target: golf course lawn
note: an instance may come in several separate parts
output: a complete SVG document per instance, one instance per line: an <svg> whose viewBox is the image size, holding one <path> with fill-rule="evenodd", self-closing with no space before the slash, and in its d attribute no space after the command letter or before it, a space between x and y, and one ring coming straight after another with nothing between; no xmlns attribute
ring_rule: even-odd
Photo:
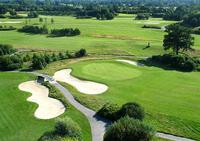
<svg viewBox="0 0 200 141"><path fill-rule="evenodd" d="M100 108L103 103L108 102L116 103L121 105L127 102L137 102L145 108L146 114L145 122L146 122L152 125L159 131L165 132L195 139L200 141L200 107L199 103L200 99L200 86L199 88L200 81L199 72L186 73L174 71L169 71L158 68L152 67L138 67L128 64L111 60L97 60L95 61L81 61L81 62L68 65L67 67L73 69L72 74L77 77L80 78L103 83L109 86L108 91L103 94L95 96L90 96L78 93L75 89L68 85L67 86L79 101L91 108L97 110Z"/></svg>
<svg viewBox="0 0 200 141"><path fill-rule="evenodd" d="M35 77L29 74L15 73L6 73L0 72L0 124L0 141L36 141L43 133L47 131L51 131L54 127L55 119L47 120L41 120L37 119L34 117L34 113L37 107L36 103L31 103L25 100L31 95L18 89L18 85L23 82L36 79L35 78ZM68 116L78 123L82 130L83 136L84 141L91 141L91 133L89 123L84 115L71 106L66 109L66 112L62 115L60 117Z"/></svg>
<svg viewBox="0 0 200 141"><path fill-rule="evenodd" d="M163 35L165 34L164 31L155 29L146 29L142 28L143 24L162 26L174 23L174 21L165 21L159 18L151 18L148 20L134 20L133 15L121 14L113 20L104 21L100 21L95 19L76 19L75 17L67 16L39 16L42 17L47 18L47 23L40 23L39 18L29 19L3 19L0 21L22 21L19 23L5 24L8 26L11 25L15 27L19 28L25 25L25 21L27 20L29 24L37 25L41 26L45 24L49 29L72 28L79 28L81 32L81 36L69 37L64 37L52 38L45 35L36 35L32 34L20 33L16 31L0 31L0 44L11 44L15 47L18 48L35 49L40 50L44 49L55 50L65 50L74 51L82 48L86 49L88 53L93 54L105 54L126 55L149 56L156 54L160 54L164 52L162 46ZM195 48L198 48L200 45L200 36L196 36ZM145 49L147 45L149 41L151 45L151 48ZM50 21L52 17L56 23L52 24ZM6 25L4 24L0 24L1 25Z"/></svg>

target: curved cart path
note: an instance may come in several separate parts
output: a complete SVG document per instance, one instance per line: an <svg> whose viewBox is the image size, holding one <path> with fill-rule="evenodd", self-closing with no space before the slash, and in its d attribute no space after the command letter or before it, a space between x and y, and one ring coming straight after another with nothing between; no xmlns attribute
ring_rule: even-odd
<svg viewBox="0 0 200 141"><path fill-rule="evenodd" d="M88 119L91 127L92 135L92 141L103 141L103 136L105 132L107 125L108 127L111 123L110 121L105 119L98 116L96 116L96 112L82 105L74 99L73 95L64 87L53 79L52 77L47 75L38 73L36 72L32 72L33 74L38 75L45 77L48 82L49 80L49 82L60 90L68 101L77 109L85 115ZM156 132L156 136L161 138L168 139L174 141L196 141L191 139L176 136L168 134L158 132L157 134Z"/></svg>

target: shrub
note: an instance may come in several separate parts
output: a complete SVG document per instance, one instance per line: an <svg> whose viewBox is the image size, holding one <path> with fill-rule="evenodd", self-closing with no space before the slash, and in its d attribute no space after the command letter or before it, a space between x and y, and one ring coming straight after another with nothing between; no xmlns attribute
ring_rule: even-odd
<svg viewBox="0 0 200 141"><path fill-rule="evenodd" d="M21 28L17 30L20 32L22 32L34 34L48 34L48 30L46 26L40 27L38 26L26 25Z"/></svg>
<svg viewBox="0 0 200 141"><path fill-rule="evenodd" d="M37 18L39 16L37 12L35 11L30 11L28 14L28 18Z"/></svg>
<svg viewBox="0 0 200 141"><path fill-rule="evenodd" d="M4 71L8 71L18 69L22 67L23 63L23 61L19 55L14 55L10 56L6 55L7 56L1 56L0 59L0 70Z"/></svg>
<svg viewBox="0 0 200 141"><path fill-rule="evenodd" d="M16 28L12 26L0 26L0 31L5 31L16 30Z"/></svg>
<svg viewBox="0 0 200 141"><path fill-rule="evenodd" d="M103 107L96 113L99 115L103 117L112 121L116 121L118 118L118 114L117 116L119 109L120 111L120 107L116 104L106 103L108 104L103 105Z"/></svg>
<svg viewBox="0 0 200 141"><path fill-rule="evenodd" d="M39 137L41 138L37 140L40 141L80 141L78 139L74 138L66 137L62 137L58 135L53 134L55 133L49 132L45 132L47 133L44 133L42 137Z"/></svg>
<svg viewBox="0 0 200 141"><path fill-rule="evenodd" d="M145 113L143 107L142 108L139 104L135 103L127 103L123 105L120 110L118 114L120 116L118 117L123 117L128 116L135 119L143 120L145 115Z"/></svg>
<svg viewBox="0 0 200 141"><path fill-rule="evenodd" d="M75 53L75 57L81 57L86 56L87 53L85 49L81 49Z"/></svg>
<svg viewBox="0 0 200 141"><path fill-rule="evenodd" d="M81 34L80 30L77 28L74 29L70 28L66 28L62 29L55 29L51 30L51 36L59 37L64 36L76 36Z"/></svg>
<svg viewBox="0 0 200 141"><path fill-rule="evenodd" d="M69 118L62 118L64 119L59 118L56 122L55 127L55 134L62 136L72 137L77 138L81 138L81 132L80 128L77 123L76 123L72 120Z"/></svg>
<svg viewBox="0 0 200 141"><path fill-rule="evenodd" d="M42 68L46 67L47 63L45 60L44 56L40 55L38 55L34 54L32 58L32 68L35 69L44 69Z"/></svg>
<svg viewBox="0 0 200 141"><path fill-rule="evenodd" d="M125 118L122 118L113 124L109 127L108 128L104 136L104 141L150 141L153 137L155 133L154 129L151 127L138 120L136 120L132 118L128 117L123 117Z"/></svg>
<svg viewBox="0 0 200 141"><path fill-rule="evenodd" d="M150 16L148 13L138 13L135 19L138 20L148 20Z"/></svg>
<svg viewBox="0 0 200 141"><path fill-rule="evenodd" d="M152 62L167 66L167 67L182 71L191 71L196 70L196 69L200 64L200 62L198 58L193 58L189 56L185 55L179 55L169 54L165 54L163 55L153 56L150 58L150 62L151 60Z"/></svg>
<svg viewBox="0 0 200 141"><path fill-rule="evenodd" d="M58 118L56 122L54 131L49 132L45 132L38 140L39 141L82 141L82 137L80 128L77 123L76 123L71 119L66 117L64 118Z"/></svg>
<svg viewBox="0 0 200 141"><path fill-rule="evenodd" d="M141 28L148 28L157 29L161 29L161 27L153 25L145 25Z"/></svg>
<svg viewBox="0 0 200 141"><path fill-rule="evenodd" d="M11 54L16 52L17 50L12 47L11 45L1 44L0 45L0 56L5 55Z"/></svg>

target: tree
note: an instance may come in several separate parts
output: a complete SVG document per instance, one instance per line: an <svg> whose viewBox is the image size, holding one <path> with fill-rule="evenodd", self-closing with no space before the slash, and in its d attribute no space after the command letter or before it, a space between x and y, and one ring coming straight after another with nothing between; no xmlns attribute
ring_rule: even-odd
<svg viewBox="0 0 200 141"><path fill-rule="evenodd" d="M39 22L42 23L43 22L43 18L39 18Z"/></svg>
<svg viewBox="0 0 200 141"><path fill-rule="evenodd" d="M55 19L51 18L51 24L54 24L54 20Z"/></svg>
<svg viewBox="0 0 200 141"><path fill-rule="evenodd" d="M39 16L37 12L35 11L30 11L28 14L28 18L37 18Z"/></svg>
<svg viewBox="0 0 200 141"><path fill-rule="evenodd" d="M34 53L32 60L32 68L35 69L44 69L42 68L46 67L47 64L43 55L42 57L41 55L39 56L35 54Z"/></svg>
<svg viewBox="0 0 200 141"><path fill-rule="evenodd" d="M191 32L191 30L185 27L181 26L177 24L173 24L171 25L167 27L166 26L166 31L168 34L164 36L163 45L165 50L172 49L175 54L178 55L178 54L180 50L185 51L190 50L188 49L193 49L190 47L194 45L194 37L192 37Z"/></svg>
<svg viewBox="0 0 200 141"><path fill-rule="evenodd" d="M79 51L75 52L75 57L82 57L86 55L87 53L85 49L80 49Z"/></svg>
<svg viewBox="0 0 200 141"><path fill-rule="evenodd" d="M155 134L155 132L153 128L149 126L138 120L136 120L132 118L128 117L125 117L120 119L109 127L108 128L104 136L104 141L150 141L153 137Z"/></svg>

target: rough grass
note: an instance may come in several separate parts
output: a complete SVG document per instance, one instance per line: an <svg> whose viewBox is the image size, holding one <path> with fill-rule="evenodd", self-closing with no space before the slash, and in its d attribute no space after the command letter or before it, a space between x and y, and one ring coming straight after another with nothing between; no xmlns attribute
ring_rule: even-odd
<svg viewBox="0 0 200 141"><path fill-rule="evenodd" d="M200 140L200 105L199 107L200 96L199 94L200 90L199 85L200 81L199 72L185 73L174 71L168 71L157 68L151 67L137 67L127 64L118 62L108 61L85 61L69 65L73 70L72 74L80 78L91 80L107 84L109 86L109 90L104 94L96 96L85 96L81 94L74 89L68 87L79 100L79 101L83 101L82 103L91 108L98 110L99 105L97 108L92 106L91 102L100 100L101 101L109 101L120 105L132 101L140 103L144 107L147 114L145 121L154 126L157 130L169 133L196 139L196 140ZM129 79L122 79L114 81L109 78L105 80L105 76L109 76L109 75L117 77L117 72L114 67L109 67L109 63L110 66L117 65L122 68L130 68L123 71L124 75L132 73L135 74L135 70L141 71L141 75L137 77L133 77ZM102 73L102 78L99 74L103 67L105 69L103 75ZM100 102L95 102L98 104L103 104ZM101 66L97 64L102 64ZM111 68L114 70L112 72Z"/></svg>
<svg viewBox="0 0 200 141"><path fill-rule="evenodd" d="M38 106L34 103L27 102L26 100L30 95L30 94L23 92L18 89L18 85L23 82L36 79L31 75L30 74L14 73L6 73L0 72L0 128L0 140L3 141L36 141L44 132L52 130L54 126L55 119L47 120L41 120L37 119L34 117L34 113L37 107ZM73 107L71 105L61 117L68 116L78 123L81 128L83 133L84 141L91 141L91 136L89 123L83 114L82 114Z"/></svg>

